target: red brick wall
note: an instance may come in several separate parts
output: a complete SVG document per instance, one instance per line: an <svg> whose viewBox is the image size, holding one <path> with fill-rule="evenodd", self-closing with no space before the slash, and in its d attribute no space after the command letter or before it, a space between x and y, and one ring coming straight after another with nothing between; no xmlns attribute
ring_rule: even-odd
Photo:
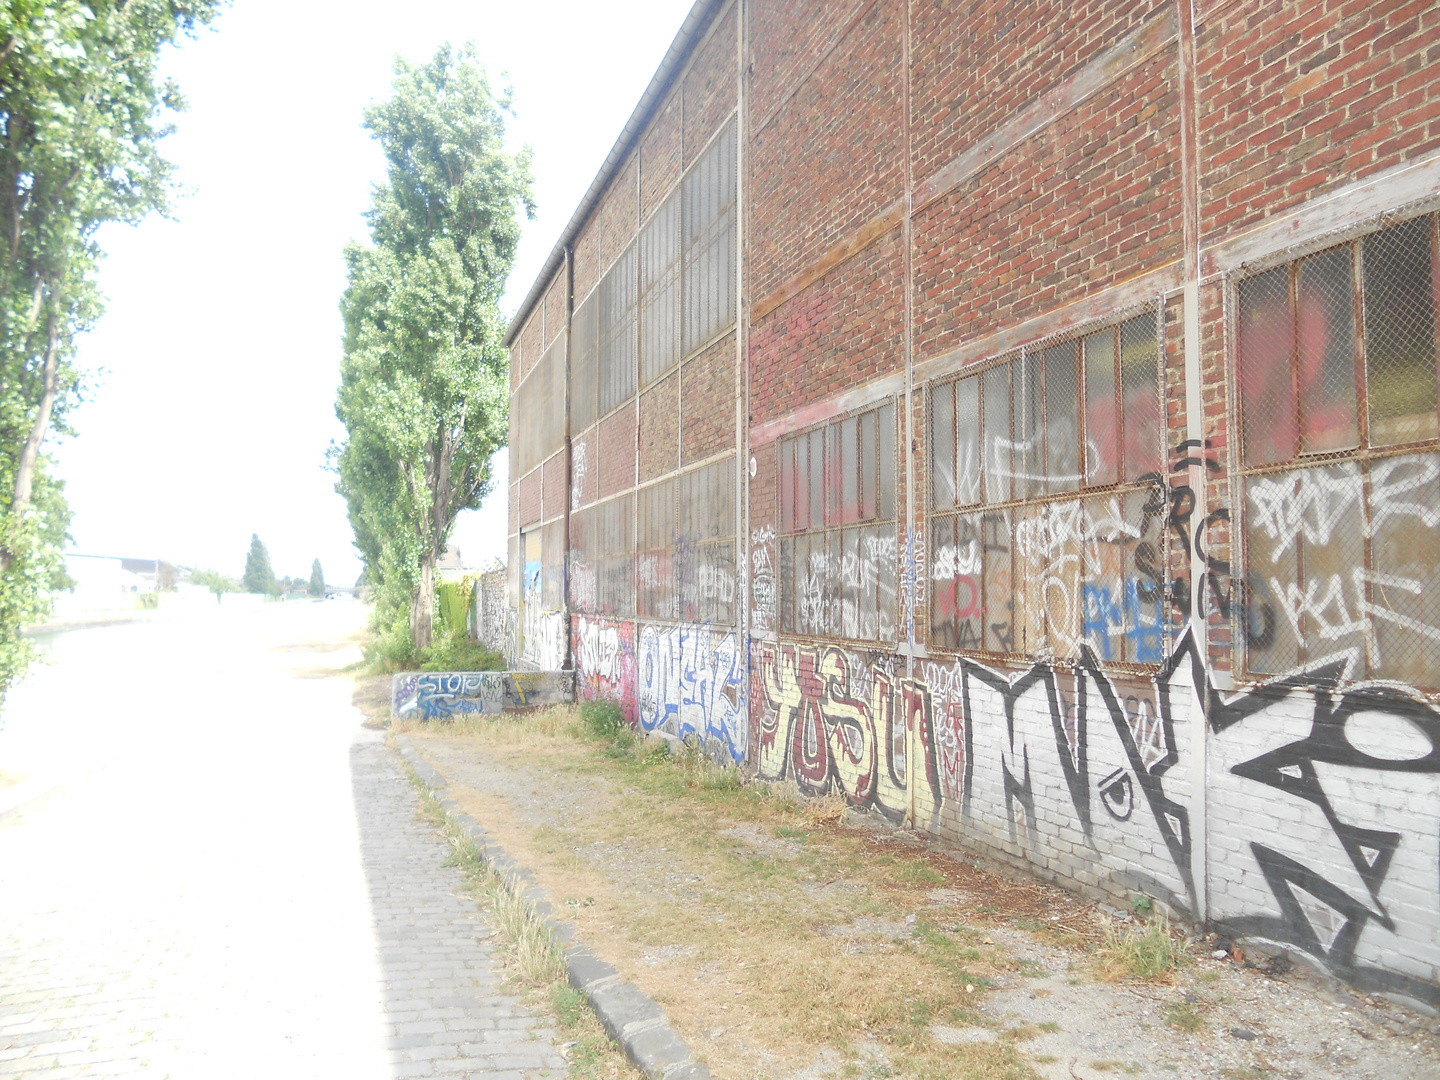
<svg viewBox="0 0 1440 1080"><path fill-rule="evenodd" d="M523 527L541 520L542 502L541 470L537 468L520 479L519 509L518 524Z"/></svg>
<svg viewBox="0 0 1440 1080"><path fill-rule="evenodd" d="M566 310L566 300L565 291L566 273L563 263L552 281L544 297L544 338L546 349L552 344L565 328Z"/></svg>
<svg viewBox="0 0 1440 1080"><path fill-rule="evenodd" d="M732 332L684 364L680 377L681 454L683 464L702 459L735 445L735 338Z"/></svg>
<svg viewBox="0 0 1440 1080"><path fill-rule="evenodd" d="M899 0L878 1L805 82L766 129L756 134L750 147L753 219L749 237L751 295L761 297L792 277L827 248L842 241L904 194L903 23L905 4ZM757 86L757 95L774 94L774 89ZM756 41L757 50L780 45Z"/></svg>
<svg viewBox="0 0 1440 1080"><path fill-rule="evenodd" d="M642 218L647 218L665 199L681 176L681 93L673 91L642 139L640 154L641 162L640 197Z"/></svg>
<svg viewBox="0 0 1440 1080"><path fill-rule="evenodd" d="M1332 0L1292 2L1238 5L1218 13L1202 26L1197 42L1205 235L1231 233L1330 189L1440 147L1440 8L1425 0L1382 0L1366 3Z"/></svg>
<svg viewBox="0 0 1440 1080"><path fill-rule="evenodd" d="M597 208L596 217L599 224L598 251L598 273L602 277L617 257L622 254L634 239L637 231L637 187L640 165L633 155L613 181Z"/></svg>
<svg viewBox="0 0 1440 1080"><path fill-rule="evenodd" d="M735 107L737 99L736 71L737 55L737 5L732 4L695 55L684 79L683 90L685 100L683 148L684 163L687 167L694 162L710 137Z"/></svg>
<svg viewBox="0 0 1440 1080"><path fill-rule="evenodd" d="M573 440L572 445L573 462L572 471L572 506L582 506L594 501L598 492L598 472L599 462L597 452L598 443L596 430L592 428L585 435Z"/></svg>
<svg viewBox="0 0 1440 1080"><path fill-rule="evenodd" d="M573 251L573 270L574 274L573 293L575 308L579 308L599 282L600 229L597 216L592 216L579 232Z"/></svg>
<svg viewBox="0 0 1440 1080"><path fill-rule="evenodd" d="M1064 78L1146 20L1153 12L1175 6L1150 0L985 0L975 4L915 4L912 49L914 178L919 183Z"/></svg>
<svg viewBox="0 0 1440 1080"><path fill-rule="evenodd" d="M609 416L598 425L598 469L599 497L604 498L634 486L637 449L636 442L636 415L632 408L626 407Z"/></svg>
<svg viewBox="0 0 1440 1080"><path fill-rule="evenodd" d="M543 308L538 304L521 331L520 337L522 346L521 355L521 378L528 374L536 365L543 354L543 337L542 332Z"/></svg>
<svg viewBox="0 0 1440 1080"><path fill-rule="evenodd" d="M1014 324L1145 270L1179 259L1182 240L1178 102L1174 49L1169 49L1130 72L917 214L914 222L916 295L915 336L917 357L926 357L988 330Z"/></svg>
<svg viewBox="0 0 1440 1080"><path fill-rule="evenodd" d="M903 252L898 228L795 297L789 299L753 326L750 332L750 422L759 423L788 415L801 405L829 397L903 369Z"/></svg>
<svg viewBox="0 0 1440 1080"><path fill-rule="evenodd" d="M680 411L679 390L680 380L678 374L673 372L641 395L639 405L639 475L642 482L675 469L678 462L679 425Z"/></svg>
<svg viewBox="0 0 1440 1080"><path fill-rule="evenodd" d="M561 451L547 460L543 467L543 499L542 512L545 519L551 519L562 514L566 507L567 498L565 453Z"/></svg>

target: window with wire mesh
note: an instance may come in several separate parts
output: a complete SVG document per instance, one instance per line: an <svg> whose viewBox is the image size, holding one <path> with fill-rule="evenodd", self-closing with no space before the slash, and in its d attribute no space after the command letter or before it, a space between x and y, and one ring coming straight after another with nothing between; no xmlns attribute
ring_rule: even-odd
<svg viewBox="0 0 1440 1080"><path fill-rule="evenodd" d="M512 474L517 477L525 475L551 455L563 448L565 435L565 335L561 332L522 382L515 394L512 413Z"/></svg>
<svg viewBox="0 0 1440 1080"><path fill-rule="evenodd" d="M735 222L737 176L736 129L733 120L722 129L683 179L680 193L683 204L683 289L682 354L688 355L712 340L732 324L735 316L736 235Z"/></svg>
<svg viewBox="0 0 1440 1080"><path fill-rule="evenodd" d="M1063 341L1023 349L964 376L928 388L930 643L935 648L1005 655L1073 657L1086 642L1102 660L1149 665L1162 660L1163 636L1165 491L1163 472L1161 383L1156 313L1152 312Z"/></svg>
<svg viewBox="0 0 1440 1080"><path fill-rule="evenodd" d="M1246 643L1246 669L1257 676L1282 672L1334 656L1348 659L1350 677L1391 679L1430 689L1440 688L1440 411L1440 354L1437 350L1436 314L1440 304L1440 221L1429 213L1243 278L1235 285L1236 383L1239 391L1245 563L1236 619Z"/></svg>
<svg viewBox="0 0 1440 1080"><path fill-rule="evenodd" d="M570 567L568 581L572 611L619 617L633 616L635 612L634 560L634 494L629 493L572 513L570 517Z"/></svg>
<svg viewBox="0 0 1440 1080"><path fill-rule="evenodd" d="M891 401L780 441L778 448L781 526L778 549L780 567L779 620L781 632L866 641L895 641L896 633L897 534L896 529L896 405Z"/></svg>
<svg viewBox="0 0 1440 1080"><path fill-rule="evenodd" d="M734 459L723 459L638 491L638 554L636 558L637 609L642 617L730 625L735 621L735 568Z"/></svg>
<svg viewBox="0 0 1440 1080"><path fill-rule="evenodd" d="M724 127L641 229L638 239L608 270L598 287L578 306L572 318L571 432L576 435L634 395L637 383L642 388L660 379L681 360L729 329L735 318L734 283L736 268L736 135L733 121Z"/></svg>
<svg viewBox="0 0 1440 1080"><path fill-rule="evenodd" d="M729 625L735 622L736 573L734 493L735 468L733 459L726 458L683 474L678 478L678 510L674 562L680 618L685 621Z"/></svg>
<svg viewBox="0 0 1440 1080"><path fill-rule="evenodd" d="M544 610L559 610L564 607L565 587L565 554L567 549L564 518L546 524L541 527L542 568L541 591L541 605Z"/></svg>

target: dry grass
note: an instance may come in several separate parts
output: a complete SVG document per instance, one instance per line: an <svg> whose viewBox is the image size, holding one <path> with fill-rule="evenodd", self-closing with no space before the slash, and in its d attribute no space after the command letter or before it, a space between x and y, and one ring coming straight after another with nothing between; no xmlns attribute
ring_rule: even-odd
<svg viewBox="0 0 1440 1080"><path fill-rule="evenodd" d="M1171 983L1178 969L1188 962L1189 956L1185 944L1166 916L1158 915L1142 926L1119 934L1112 928L1107 928L1104 941L1094 952L1092 967L1096 976L1106 982L1133 980L1155 983Z"/></svg>
<svg viewBox="0 0 1440 1080"><path fill-rule="evenodd" d="M408 765L404 768L420 797L420 814L448 840L453 851L448 863L462 869L467 885L503 937L506 969L512 989L520 990L531 1007L547 1006L554 1016L562 1045L567 1045L568 1074L576 1080L638 1080L639 1074L609 1038L581 994L566 983L562 953L557 941L536 911L524 900L515 881L499 876L490 869L472 840L453 821Z"/></svg>
<svg viewBox="0 0 1440 1080"><path fill-rule="evenodd" d="M839 1051L854 1069L872 1070L877 1046L887 1067L911 1078L1033 1077L1015 1040L947 1047L931 1038L930 1025L989 1024L975 1009L996 973L1016 970L1018 962L976 928L988 919L953 888L958 877L972 886L980 874L911 844L843 825L843 800L802 798L790 785L741 784L733 769L718 769L697 751L658 756L644 740L589 738L570 708L559 707L526 715L477 718L416 731L415 745L448 771L452 794L563 903L580 936L667 1008L679 1032L718 1076L778 1075L811 1065L826 1050ZM576 808L538 823L524 796L559 783L575 796ZM444 756L456 752L508 778L491 791L464 787Z"/></svg>

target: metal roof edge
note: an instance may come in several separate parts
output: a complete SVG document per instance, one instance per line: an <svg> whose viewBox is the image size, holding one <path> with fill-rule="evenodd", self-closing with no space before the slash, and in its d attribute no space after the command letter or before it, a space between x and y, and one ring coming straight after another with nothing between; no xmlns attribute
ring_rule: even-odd
<svg viewBox="0 0 1440 1080"><path fill-rule="evenodd" d="M630 154L644 129L708 27L713 16L727 4L730 0L695 0L670 47L589 188L576 209L509 325L502 339L502 346L510 347L558 267L563 263L565 250L570 247L616 173Z"/></svg>

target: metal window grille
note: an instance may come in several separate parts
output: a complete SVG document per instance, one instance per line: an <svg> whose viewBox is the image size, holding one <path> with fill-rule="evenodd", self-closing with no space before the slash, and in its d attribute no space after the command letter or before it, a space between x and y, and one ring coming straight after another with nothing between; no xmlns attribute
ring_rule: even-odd
<svg viewBox="0 0 1440 1080"><path fill-rule="evenodd" d="M633 244L613 265L598 287L598 414L603 416L634 396L636 381L636 337L637 323L636 300L636 252Z"/></svg>
<svg viewBox="0 0 1440 1080"><path fill-rule="evenodd" d="M1235 283L1235 376L1239 394L1245 555L1243 585L1232 615L1245 643L1246 670L1257 675L1279 673L1338 654L1349 655L1351 677L1391 679L1430 689L1440 688L1440 417L1440 356L1435 323L1440 301L1440 215L1425 214L1247 277Z"/></svg>
<svg viewBox="0 0 1440 1080"><path fill-rule="evenodd" d="M871 641L895 641L898 557L895 520L896 406L891 401L779 442L779 478L781 490L780 587L780 629L786 632Z"/></svg>
<svg viewBox="0 0 1440 1080"><path fill-rule="evenodd" d="M737 176L736 131L733 121L725 127L682 181L680 197L683 205L683 288L682 355L687 355L706 344L734 322L734 300L736 244L735 219Z"/></svg>
<svg viewBox="0 0 1440 1080"><path fill-rule="evenodd" d="M573 346L571 356L571 435L580 435L598 419L599 351L599 294L593 291L590 296L572 315Z"/></svg>
<svg viewBox="0 0 1440 1080"><path fill-rule="evenodd" d="M571 514L569 591L572 609L579 612L620 617L633 616L635 608L634 569L634 495L628 493Z"/></svg>
<svg viewBox="0 0 1440 1080"><path fill-rule="evenodd" d="M640 330L641 386L649 386L673 366L679 358L681 200L677 191L670 196L645 226L640 239Z"/></svg>
<svg viewBox="0 0 1440 1080"><path fill-rule="evenodd" d="M517 478L526 474L564 446L565 424L564 372L565 336L562 332L545 352L516 392L512 424L512 445L513 451L512 474Z"/></svg>
<svg viewBox="0 0 1440 1080"><path fill-rule="evenodd" d="M1085 642L1105 661L1142 664L1158 663L1164 647L1164 492L1158 321L1153 311L1095 332L1005 356L977 372L928 387L930 644L938 648L1005 655L1073 656Z"/></svg>
<svg viewBox="0 0 1440 1080"><path fill-rule="evenodd" d="M662 619L675 619L678 614L678 599L675 586L673 539L676 508L676 484L671 478L636 492L638 507L638 552L636 558L637 613L641 616Z"/></svg>

